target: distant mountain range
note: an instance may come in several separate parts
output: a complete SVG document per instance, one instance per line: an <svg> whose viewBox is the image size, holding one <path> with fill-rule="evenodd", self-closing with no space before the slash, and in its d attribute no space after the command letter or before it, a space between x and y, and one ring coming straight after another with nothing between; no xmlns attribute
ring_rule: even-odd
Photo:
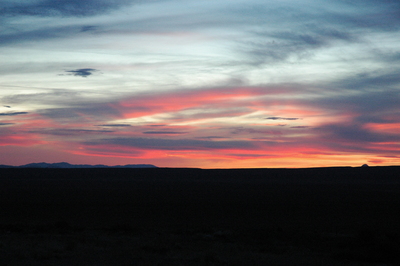
<svg viewBox="0 0 400 266"><path fill-rule="evenodd" d="M44 162L40 163L32 163L24 165L19 166L1 165L0 164L0 168L157 168L156 166L149 164L133 164L123 165L109 166L100 164L96 165L82 164L74 165L76 164L70 164L65 162L55 163L47 163Z"/></svg>

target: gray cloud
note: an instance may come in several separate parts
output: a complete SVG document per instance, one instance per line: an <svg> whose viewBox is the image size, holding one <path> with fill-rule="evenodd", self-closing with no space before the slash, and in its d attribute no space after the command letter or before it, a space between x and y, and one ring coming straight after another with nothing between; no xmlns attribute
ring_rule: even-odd
<svg viewBox="0 0 400 266"><path fill-rule="evenodd" d="M273 38L279 40L286 41L292 45L301 46L319 47L325 45L329 42L333 40L353 41L357 38L350 33L333 28L322 28L315 26L308 26L303 29L304 31L300 34L296 32L290 31L272 32L258 33L257 35L261 37L266 37Z"/></svg>
<svg viewBox="0 0 400 266"><path fill-rule="evenodd" d="M349 90L365 90L376 89L380 91L384 88L387 89L393 87L397 88L400 84L400 77L399 73L400 69L396 68L384 71L367 72L359 73L355 75L336 81L329 85L332 89L335 88L343 88Z"/></svg>
<svg viewBox="0 0 400 266"><path fill-rule="evenodd" d="M310 56L314 50L332 45L333 41L353 42L357 42L357 37L353 34L347 31L334 28L338 26L322 28L316 26L304 25L305 26L300 26L294 31L250 32L253 36L252 40L245 42L243 50L249 57L250 63L256 65L266 63L270 63L284 61L293 55L300 59Z"/></svg>
<svg viewBox="0 0 400 266"><path fill-rule="evenodd" d="M0 122L0 126L4 126L16 124L14 123L8 123Z"/></svg>
<svg viewBox="0 0 400 266"><path fill-rule="evenodd" d="M168 135L173 134L177 135L175 134L186 134L187 132L170 131L169 131L146 131L141 133L146 134L166 134Z"/></svg>
<svg viewBox="0 0 400 266"><path fill-rule="evenodd" d="M115 0L111 1L107 0L87 0L83 1L79 0L33 0L24 2L16 1L15 3L7 2L0 4L0 15L7 15L14 16L18 15L41 16L62 16L71 17L90 16L104 13L125 6L125 5L141 1L127 0Z"/></svg>
<svg viewBox="0 0 400 266"><path fill-rule="evenodd" d="M400 136L395 134L391 134L379 132L374 132L365 128L358 124L330 124L314 129L318 132L320 140L314 139L313 143L318 143L323 146L335 151L361 152L366 153L377 154L381 153L387 155L392 154L397 155L399 152L394 149L388 149L379 145L373 146L374 143L389 142L400 142Z"/></svg>
<svg viewBox="0 0 400 266"><path fill-rule="evenodd" d="M80 32L87 32L94 31L99 28L97 27L99 26L88 25L90 26L82 26Z"/></svg>
<svg viewBox="0 0 400 266"><path fill-rule="evenodd" d="M212 141L204 140L182 139L171 139L137 138L113 138L109 139L105 139L97 141L90 141L83 143L90 146L93 145L111 145L126 146L145 149L177 150L198 150L221 149L227 149L242 148L251 149L256 148L253 143L246 141Z"/></svg>
<svg viewBox="0 0 400 266"><path fill-rule="evenodd" d="M82 104L82 106L71 106L63 108L53 108L38 110L37 112L42 115L50 118L56 120L64 120L68 121L79 120L86 121L86 116L90 116L93 119L103 120L108 120L113 118L117 118L121 117L120 112L114 108L110 107L108 104L96 103L87 102L86 104Z"/></svg>
<svg viewBox="0 0 400 266"><path fill-rule="evenodd" d="M233 127L231 133L232 134L258 134L277 135L281 135L282 133L281 131L264 129L259 129L240 127Z"/></svg>
<svg viewBox="0 0 400 266"><path fill-rule="evenodd" d="M400 141L400 136L398 135L378 132L373 132L369 130L364 128L358 124L352 124L348 125L342 124L331 124L316 128L316 130L320 131L323 137L328 137L329 142L342 143L342 145L347 141L351 146L355 143L364 143L383 142Z"/></svg>
<svg viewBox="0 0 400 266"><path fill-rule="evenodd" d="M168 125L166 124L152 124L148 126L155 127L163 127Z"/></svg>
<svg viewBox="0 0 400 266"><path fill-rule="evenodd" d="M83 134L92 134L107 133L111 133L115 131L107 130L100 130L80 129L44 129L42 130L38 130L30 131L30 133L36 133L48 135L63 136L79 136Z"/></svg>
<svg viewBox="0 0 400 266"><path fill-rule="evenodd" d="M92 73L97 71L98 71L98 70L90 68L82 68L84 69L80 69L65 71L65 72L69 73L73 73L68 75L70 75L83 77L87 77L94 74Z"/></svg>
<svg viewBox="0 0 400 266"><path fill-rule="evenodd" d="M231 153L226 155L234 157L241 159L239 158L261 158L270 157L274 157L274 155L262 154L241 154Z"/></svg>
<svg viewBox="0 0 400 266"><path fill-rule="evenodd" d="M83 1L77 0L28 0L26 1L5 1L0 3L0 45L6 45L24 42L32 42L57 38L67 38L74 35L96 31L99 27L95 25L75 25L75 23L68 23L64 26L58 26L60 23L55 23L57 26L50 24L43 25L39 19L37 24L31 17L32 23L16 23L10 22L16 16L28 16L51 17L80 17L96 15L100 14L132 4L143 2L142 0L87 0Z"/></svg>
<svg viewBox="0 0 400 266"><path fill-rule="evenodd" d="M39 87L15 86L9 86L14 87L26 89L33 91L44 91L46 92L34 93L21 93L4 96L2 100L13 104L17 104L32 103L41 105L50 103L55 105L59 107L68 106L79 106L92 105L96 103L96 99L92 98L85 93L86 97L79 91L64 89L55 89Z"/></svg>
<svg viewBox="0 0 400 266"><path fill-rule="evenodd" d="M95 121L101 121L99 123L103 123L112 119L119 118L123 115L115 108L112 105L116 99L112 99L111 95L105 100L100 98L92 97L92 94L85 92L84 93L76 91L63 89L46 89L50 92L23 94L19 94L7 96L1 99L7 102L21 105L26 103L45 106L51 103L52 106L58 106L53 108L36 109L35 112L41 115L55 120L68 122L68 120L75 121L80 120L85 121L86 117L90 116ZM43 90L46 88L34 88L33 89ZM6 112L5 114L10 114L10 112Z"/></svg>
<svg viewBox="0 0 400 266"><path fill-rule="evenodd" d="M308 126L291 126L293 127L289 127L292 128L298 129L302 129L311 128Z"/></svg>
<svg viewBox="0 0 400 266"><path fill-rule="evenodd" d="M198 110L197 112L189 114L178 114L170 115L169 119L174 121L178 121L190 119L201 119L219 117L217 118L226 117L230 117L239 116L250 113L253 111L249 108L245 107L240 107L228 108L226 107L222 109L224 110L213 109L215 110L208 109Z"/></svg>
<svg viewBox="0 0 400 266"><path fill-rule="evenodd" d="M131 125L127 124L103 124L101 125L97 125L97 126L112 127L131 127Z"/></svg>
<svg viewBox="0 0 400 266"><path fill-rule="evenodd" d="M355 1L335 0L324 6L316 5L317 9L307 5L304 9L301 5L294 7L283 4L277 5L281 8L260 5L256 6L248 5L253 8L246 8L241 14L247 17L247 23L251 17L259 30L249 30L247 37L238 41L238 51L245 56L244 63L257 66L267 63L277 63L289 60L296 60L307 59L315 54L319 49L328 48L339 42L344 43L358 43L369 42L364 37L373 32L391 32L400 30L400 1ZM272 28L277 22L281 24ZM336 8L340 6L340 11Z"/></svg>
<svg viewBox="0 0 400 266"><path fill-rule="evenodd" d="M50 26L45 26L38 29L28 29L24 28L18 29L13 29L10 33L6 33L0 34L0 45L7 45L16 43L41 41L42 40L58 38L66 38L77 34L81 32L81 26L56 26L58 27Z"/></svg>
<svg viewBox="0 0 400 266"><path fill-rule="evenodd" d="M305 104L327 110L331 110L337 112L355 112L363 116L368 115L379 116L385 113L390 112L390 113L399 111L400 94L400 90L391 89L382 90L378 90L366 91L362 91L356 94L350 94L344 93L339 95L324 97L308 101L305 101Z"/></svg>
<svg viewBox="0 0 400 266"><path fill-rule="evenodd" d="M197 137L197 139L210 139L208 140L213 139L225 139L228 137L216 136L205 136L203 137Z"/></svg>
<svg viewBox="0 0 400 266"><path fill-rule="evenodd" d="M292 118L278 117L268 117L264 119L273 120L297 120L300 118Z"/></svg>
<svg viewBox="0 0 400 266"><path fill-rule="evenodd" d="M28 114L28 112L8 112L6 113L0 113L0 116L12 116L19 115Z"/></svg>
<svg viewBox="0 0 400 266"><path fill-rule="evenodd" d="M351 14L351 15L343 13L328 13L323 16L325 17L319 17L324 21L334 23L345 26L350 27L354 29L361 29L380 30L391 31L400 29L399 28L400 15L399 17L400 4L399 1L376 1L372 0L364 1L356 0L358 1L346 1L347 5L352 8L357 9L361 6L365 7L364 8L364 12L359 12Z"/></svg>
<svg viewBox="0 0 400 266"><path fill-rule="evenodd" d="M315 107L322 110L327 113L336 114L351 114L351 120L344 123L350 122L361 126L367 123L398 123L400 116L400 78L397 72L391 70L386 72L363 73L350 76L327 85L320 85L326 89L326 97L321 90L319 97L308 100L306 99L302 100L304 106Z"/></svg>

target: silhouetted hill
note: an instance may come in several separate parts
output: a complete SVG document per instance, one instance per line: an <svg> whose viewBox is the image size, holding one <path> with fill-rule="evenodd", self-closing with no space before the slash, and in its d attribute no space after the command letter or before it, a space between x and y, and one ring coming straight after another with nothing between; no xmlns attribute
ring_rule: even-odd
<svg viewBox="0 0 400 266"><path fill-rule="evenodd" d="M123 165L109 166L100 164L96 165L82 164L77 165L64 162L56 163L47 163L44 162L40 163L32 163L24 165L19 166L1 165L0 164L0 168L157 168L156 166L149 164L133 164Z"/></svg>

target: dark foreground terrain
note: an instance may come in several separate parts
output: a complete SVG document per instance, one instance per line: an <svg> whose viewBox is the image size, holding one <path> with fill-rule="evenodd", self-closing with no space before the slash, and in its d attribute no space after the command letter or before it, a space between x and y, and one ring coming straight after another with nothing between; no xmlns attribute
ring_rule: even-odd
<svg viewBox="0 0 400 266"><path fill-rule="evenodd" d="M196 169L0 169L0 265L400 265L400 167L370 167L362 168L275 169L202 170Z"/></svg>

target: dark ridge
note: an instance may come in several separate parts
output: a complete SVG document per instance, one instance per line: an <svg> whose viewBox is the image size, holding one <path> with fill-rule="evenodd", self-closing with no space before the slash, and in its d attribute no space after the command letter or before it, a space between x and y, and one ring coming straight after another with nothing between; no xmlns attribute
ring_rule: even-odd
<svg viewBox="0 0 400 266"><path fill-rule="evenodd" d="M400 265L400 166L387 167L342 167L299 169L214 169L166 168L0 168L0 260L5 265L217 265L254 265L299 265L332 265Z"/></svg>
<svg viewBox="0 0 400 266"><path fill-rule="evenodd" d="M123 165L109 166L100 164L96 165L82 164L70 164L66 162L54 163L47 163L43 162L41 163L32 163L24 165L18 166L0 165L0 168L156 168L156 166L149 164L133 164Z"/></svg>

